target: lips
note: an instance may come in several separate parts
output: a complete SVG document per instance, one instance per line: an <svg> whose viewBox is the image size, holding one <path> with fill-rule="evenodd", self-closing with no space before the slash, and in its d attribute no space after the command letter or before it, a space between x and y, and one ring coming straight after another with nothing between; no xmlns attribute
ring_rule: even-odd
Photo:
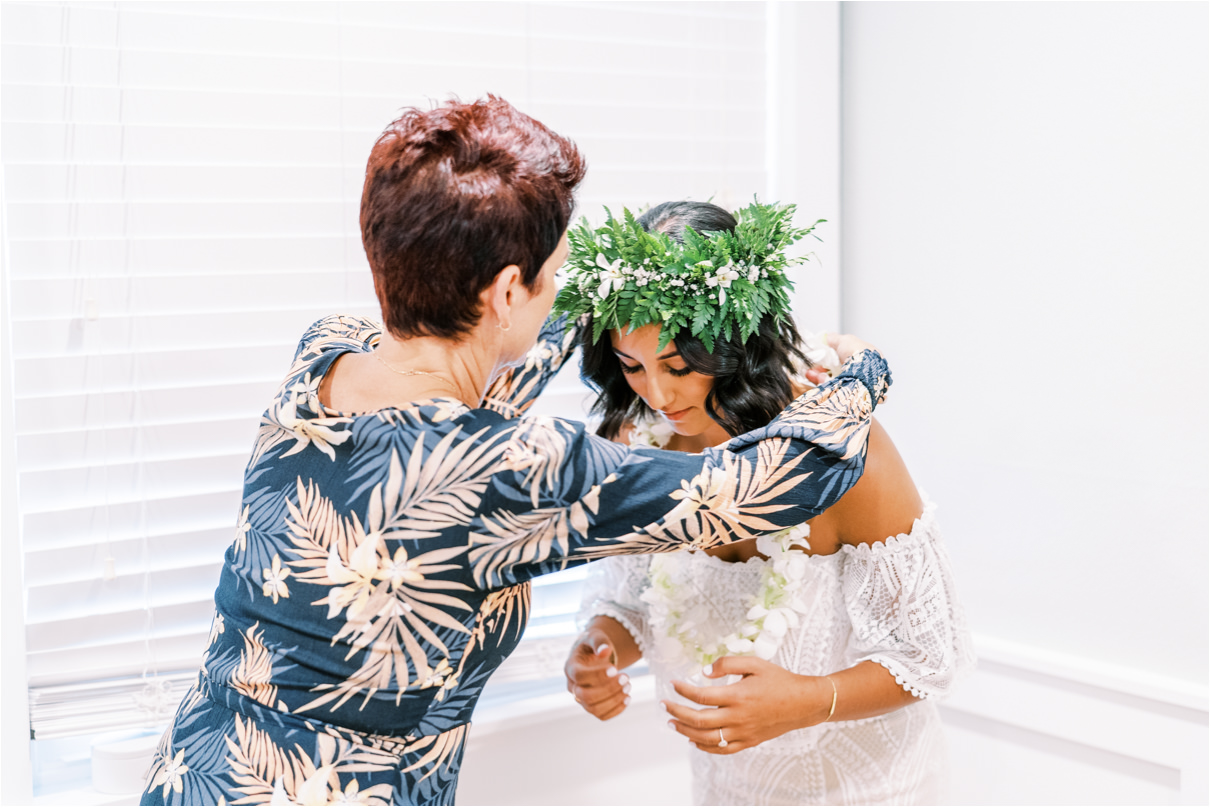
<svg viewBox="0 0 1211 808"><path fill-rule="evenodd" d="M661 411L663 416L667 419L673 421L678 421L683 419L690 413L690 407L682 410L670 412L665 411Z"/></svg>

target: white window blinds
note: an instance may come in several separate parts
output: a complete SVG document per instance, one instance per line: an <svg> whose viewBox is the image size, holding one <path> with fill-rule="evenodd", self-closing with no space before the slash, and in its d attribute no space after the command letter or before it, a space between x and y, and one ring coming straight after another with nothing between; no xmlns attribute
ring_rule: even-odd
<svg viewBox="0 0 1211 808"><path fill-rule="evenodd" d="M764 5L743 3L81 3L7 2L1 7L3 176L19 478L32 724L39 738L161 719L197 665L207 634L218 567L234 532L243 470L258 419L307 324L332 311L377 314L357 224L361 179L370 145L401 106L494 92L578 142L591 164L580 208L596 221L602 204L635 206L686 197L742 202L764 188ZM536 591L534 631L566 645L577 575ZM579 418L583 391L571 370L538 406Z"/></svg>

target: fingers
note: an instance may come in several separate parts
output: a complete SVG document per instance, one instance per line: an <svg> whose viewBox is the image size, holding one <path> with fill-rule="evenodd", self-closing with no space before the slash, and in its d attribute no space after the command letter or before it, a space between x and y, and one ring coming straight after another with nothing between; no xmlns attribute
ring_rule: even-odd
<svg viewBox="0 0 1211 808"><path fill-rule="evenodd" d="M631 702L631 698L629 694L630 685L628 684L599 701L592 704L581 704L588 713L603 721L608 720L622 713Z"/></svg>
<svg viewBox="0 0 1211 808"><path fill-rule="evenodd" d="M618 676L618 671L609 661L614 650L606 642L594 648L585 641L574 647L565 665L565 674L569 682L569 690L573 686L595 686L605 684L608 679Z"/></svg>
<svg viewBox="0 0 1211 808"><path fill-rule="evenodd" d="M708 729L720 726L719 709L697 709L671 701L662 701L661 703L666 712L676 721L690 728L699 729Z"/></svg>
<svg viewBox="0 0 1211 808"><path fill-rule="evenodd" d="M827 371L818 369L807 369L803 372L808 381L817 386L823 384L829 380L829 375Z"/></svg>
<svg viewBox="0 0 1211 808"><path fill-rule="evenodd" d="M719 686L697 687L681 681L674 680L671 684L677 693L690 701L707 706L717 707L722 706L730 701L731 695L728 691L728 686Z"/></svg>
<svg viewBox="0 0 1211 808"><path fill-rule="evenodd" d="M758 657L725 656L718 659L713 663L704 667L703 673L710 678L715 679L731 675L751 675L761 672L773 664Z"/></svg>
<svg viewBox="0 0 1211 808"><path fill-rule="evenodd" d="M603 652L592 654L587 661L571 659L565 669L567 676L567 689L586 711L602 720L606 720L621 712L630 702L631 683L629 677L608 663L608 654L611 649L606 648Z"/></svg>
<svg viewBox="0 0 1211 808"><path fill-rule="evenodd" d="M571 652L565 665L567 689L586 711L602 720L606 720L618 714L629 704L631 685L628 676L619 672L611 660L614 656L614 648L593 631L582 636Z"/></svg>
<svg viewBox="0 0 1211 808"><path fill-rule="evenodd" d="M674 718L667 723L669 727L686 738L703 752L722 755L733 754L752 745L735 735L739 730L733 730L730 738L727 727L728 717L726 709L704 710L700 711L665 702L666 708ZM688 722L677 717L688 713ZM721 740L727 740L726 745L720 745Z"/></svg>
<svg viewBox="0 0 1211 808"><path fill-rule="evenodd" d="M861 340L853 335L845 334L841 335L829 333L827 337L828 344L837 352L839 360L843 363L847 362L854 354L874 346Z"/></svg>
<svg viewBox="0 0 1211 808"><path fill-rule="evenodd" d="M627 674L620 674L617 678L613 678L601 685L589 686L577 686L573 688L572 692L576 700L587 707L603 703L616 697L620 698L630 695L632 685Z"/></svg>

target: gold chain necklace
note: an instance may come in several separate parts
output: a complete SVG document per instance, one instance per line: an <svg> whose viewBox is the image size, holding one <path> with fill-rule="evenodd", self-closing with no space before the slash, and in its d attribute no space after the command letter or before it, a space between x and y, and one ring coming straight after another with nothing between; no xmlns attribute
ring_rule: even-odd
<svg viewBox="0 0 1211 808"><path fill-rule="evenodd" d="M459 396L459 391L456 385L452 382L436 374L424 371L409 369L400 370L393 367L389 364L375 351L371 354L388 369L392 372L402 376L424 376L432 378L440 382L445 385L456 394L455 398Z"/></svg>

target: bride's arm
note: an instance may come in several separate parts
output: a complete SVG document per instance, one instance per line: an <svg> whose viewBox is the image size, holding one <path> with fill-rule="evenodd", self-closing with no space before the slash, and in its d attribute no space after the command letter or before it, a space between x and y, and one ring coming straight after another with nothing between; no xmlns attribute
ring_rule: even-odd
<svg viewBox="0 0 1211 808"><path fill-rule="evenodd" d="M822 676L797 675L758 658L725 657L714 664L711 677L739 674L745 678L727 687L698 688L675 683L677 692L711 709L695 710L668 702L674 728L711 753L731 754L787 732L827 721L851 720L882 715L921 699L945 697L975 661L950 565L937 525L928 508L911 532L883 542L846 547L842 580L843 602L853 631L847 654L854 666ZM728 746L719 748L719 731L722 727Z"/></svg>
<svg viewBox="0 0 1211 808"><path fill-rule="evenodd" d="M724 687L696 687L680 682L674 682L674 689L684 697L712 709L694 709L670 701L664 703L672 718L671 726L708 753L733 754L789 732L829 721L855 720L885 714L919 700L897 683L894 676L880 664L866 660L850 668L823 676L800 675L755 657L725 657L715 662L709 675L712 679L735 674L743 677L738 683ZM727 745L719 746L721 728Z"/></svg>
<svg viewBox="0 0 1211 808"><path fill-rule="evenodd" d="M618 556L605 559L595 565L582 586L582 604L577 618L586 629L574 642L565 665L567 688L587 712L602 720L610 719L623 711L629 703L629 676L620 672L643 657L642 644L648 632L647 607L641 596L648 585L649 556Z"/></svg>

